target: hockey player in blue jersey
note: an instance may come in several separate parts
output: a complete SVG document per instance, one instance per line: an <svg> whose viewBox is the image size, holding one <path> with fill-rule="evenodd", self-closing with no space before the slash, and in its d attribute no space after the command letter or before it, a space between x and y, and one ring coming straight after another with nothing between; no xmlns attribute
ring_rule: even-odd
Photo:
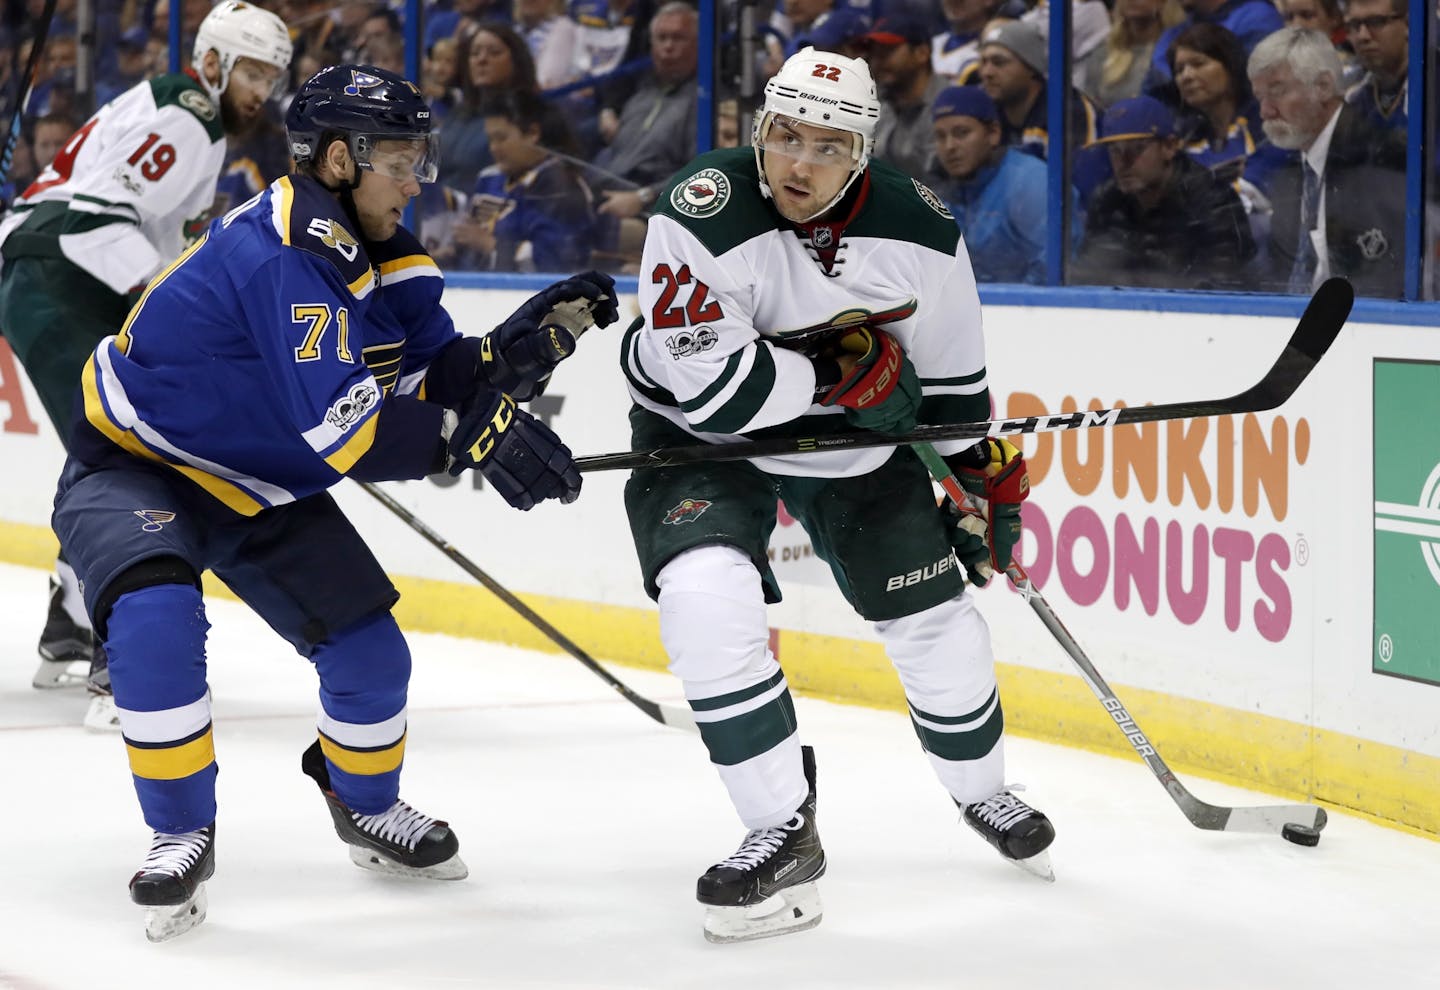
<svg viewBox="0 0 1440 990"><path fill-rule="evenodd" d="M297 171L212 223L202 239L152 281L121 331L100 343L81 376L83 406L57 496L53 525L82 582L87 609L109 652L114 696L140 806L154 836L149 856L130 882L131 899L148 908L147 933L155 941L187 931L205 917L204 882L213 872L216 772L205 656L206 619L198 575L209 568L314 665L320 681L319 738L302 756L302 769L319 784L338 833L359 866L398 875L447 880L466 876L453 830L399 800L410 656L390 609L399 596L363 540L325 490L346 476L367 480L408 479L475 468L515 508L577 497L582 483L569 451L553 432L517 404L538 395L555 365L575 347L571 331L542 324L555 305L579 301L601 327L617 318L612 280L589 272L551 285L482 339L461 337L440 302L444 280L422 246L400 223L404 207L434 175L437 149L429 109L413 84L374 67L340 66L324 69L302 85L287 114L287 138Z"/></svg>

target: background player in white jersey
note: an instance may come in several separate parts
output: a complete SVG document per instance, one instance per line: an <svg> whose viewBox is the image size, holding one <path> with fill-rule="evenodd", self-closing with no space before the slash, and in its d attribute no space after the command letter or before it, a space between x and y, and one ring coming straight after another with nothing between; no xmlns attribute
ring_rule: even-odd
<svg viewBox="0 0 1440 990"><path fill-rule="evenodd" d="M115 701L139 803L154 836L149 856L130 882L132 900L151 909L146 928L154 940L179 934L204 918L203 883L213 872L217 775L205 657L206 620L199 575L210 569L314 665L321 686L317 737L299 763L322 791L336 831L363 868L410 877L456 880L466 875L453 831L398 798L407 736L408 646L390 611L399 596L375 557L326 490L346 476L375 481L478 469L494 491L521 510L551 498L573 502L582 483L569 451L549 429L516 404L537 395L555 365L574 349L574 333L541 322L558 303L585 300L600 326L618 318L612 280L595 272L567 279L539 293L484 338L462 337L440 303L444 278L421 244L399 224L405 207L434 176L438 157L430 110L414 84L376 67L335 65L303 84L287 113L286 130L296 171L211 224L202 239L152 281L118 334L102 340L82 371L83 405L57 495L53 526L81 581L87 610L108 651Z"/></svg>
<svg viewBox="0 0 1440 990"><path fill-rule="evenodd" d="M957 512L937 508L927 472L910 448L878 448L636 471L626 485L627 509L648 592L659 602L662 639L696 717L704 742L748 833L737 851L698 878L707 938L727 942L807 928L821 920L816 882L827 866L816 826L815 754L800 743L787 682L768 646L766 603L780 600L765 554L779 496L803 525L851 604L875 629L900 675L917 733L935 772L967 822L1004 856L1047 878L1051 822L1006 790L1000 709L987 626L975 607L952 549L977 585L1009 564L1028 487L1023 457L1006 440L939 445L969 491L985 499L988 527L962 527ZM870 156L880 105L864 62L804 48L769 83L751 148L701 155L673 181L649 227L640 276L641 314L622 345L622 363L635 403L631 416L634 449L785 433L808 436L859 429L902 432L917 424L986 420L989 402L978 297L968 257L952 218L930 190Z"/></svg>
<svg viewBox="0 0 1440 990"><path fill-rule="evenodd" d="M55 429L67 446L74 393L84 361L103 337L116 331L147 281L196 237L208 217L225 153L225 136L251 125L284 83L292 52L288 29L275 14L236 0L226 0L206 15L197 32L191 70L143 81L101 108L65 144L0 224L0 328L27 372ZM40 689L80 682L67 671L73 662L91 661L91 690L100 695L86 721L89 726L106 727L113 719L103 647L92 652L92 636L72 570L62 555L52 582L49 614L38 647L42 660L32 683Z"/></svg>

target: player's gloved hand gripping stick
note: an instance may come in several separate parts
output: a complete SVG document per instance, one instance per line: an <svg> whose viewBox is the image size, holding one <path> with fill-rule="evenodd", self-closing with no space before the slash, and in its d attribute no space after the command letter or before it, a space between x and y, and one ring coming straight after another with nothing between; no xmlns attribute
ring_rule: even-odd
<svg viewBox="0 0 1440 990"><path fill-rule="evenodd" d="M550 428L516 404L541 395L555 367L575 350L577 340L592 323L604 327L619 318L612 278L599 272L588 272L553 284L531 298L483 339L474 390L458 411L447 414L448 473L455 477L467 469L478 470L512 507L526 511L551 497L568 504L578 497L582 481L569 449Z"/></svg>

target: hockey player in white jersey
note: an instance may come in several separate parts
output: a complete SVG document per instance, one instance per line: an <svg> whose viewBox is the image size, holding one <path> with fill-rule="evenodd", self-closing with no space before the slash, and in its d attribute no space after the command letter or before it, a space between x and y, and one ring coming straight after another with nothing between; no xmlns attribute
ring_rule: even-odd
<svg viewBox="0 0 1440 990"><path fill-rule="evenodd" d="M883 447L635 471L626 486L626 506L648 593L659 603L662 639L715 766L748 833L737 850L700 876L696 890L711 941L741 940L809 928L822 918L816 883L827 866L816 823L815 754L800 741L786 677L768 647L766 605L780 596L765 555L779 497L804 527L854 609L873 624L904 686L915 730L935 772L967 823L1007 858L1048 879L1049 819L1017 798L1005 784L1003 721L988 630L965 586L966 573L977 586L1009 564L1028 487L1023 456L1005 440L936 445L970 492L983 499L984 527L936 505L927 471L910 449ZM782 434L809 436L860 429L902 433L917 424L986 420L989 400L978 296L968 256L953 219L929 189L870 156L880 107L868 69L862 61L808 48L791 57L767 85L751 148L703 154L671 181L649 226L639 279L640 317L626 334L620 359L635 403L631 416L634 449Z"/></svg>
<svg viewBox="0 0 1440 990"><path fill-rule="evenodd" d="M161 75L136 85L97 111L61 148L0 224L0 328L30 378L55 429L68 448L72 405L82 366L99 341L119 328L141 289L199 233L208 217L226 150L225 135L251 124L286 81L292 49L288 28L275 14L236 0L224 0L205 17L197 32L191 68L183 73ZM72 569L62 556L51 582L50 609L38 648L42 659L32 682L39 689L85 682L85 674L70 674L72 666L89 663L89 689L98 696L85 720L90 727L115 728L103 647L95 647Z"/></svg>

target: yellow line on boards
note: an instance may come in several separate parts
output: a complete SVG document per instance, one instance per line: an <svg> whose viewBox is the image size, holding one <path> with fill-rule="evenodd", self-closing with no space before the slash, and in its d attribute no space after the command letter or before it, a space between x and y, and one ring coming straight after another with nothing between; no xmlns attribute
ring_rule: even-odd
<svg viewBox="0 0 1440 990"><path fill-rule="evenodd" d="M1429 839L1440 839L1440 758L1256 713L1124 686L1116 692L1175 771L1296 800L1309 800ZM1005 663L997 664L1008 732L1139 762L1115 724L1079 677ZM803 695L903 713L906 707L897 677L878 643L783 630L778 635L779 655L791 687ZM394 612L403 628L485 640L545 652L562 652L539 631L478 585L393 575L402 597ZM525 593L524 601L594 657L622 665L660 670L666 666L655 611ZM58 547L52 532L41 527L0 521L0 562L49 570ZM221 582L206 574L206 593L235 598Z"/></svg>

